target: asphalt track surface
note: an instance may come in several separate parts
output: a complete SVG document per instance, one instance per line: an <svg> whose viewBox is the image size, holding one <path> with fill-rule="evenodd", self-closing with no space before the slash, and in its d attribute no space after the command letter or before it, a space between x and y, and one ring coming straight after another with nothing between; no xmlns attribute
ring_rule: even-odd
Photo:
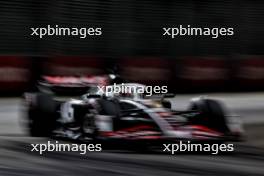
<svg viewBox="0 0 264 176"><path fill-rule="evenodd" d="M125 175L149 175L153 176L158 175L221 175L264 175L264 116L264 94L260 93L251 93L247 94L212 94L209 96L218 98L225 102L232 113L241 115L241 119L245 122L245 128L247 136L247 140L241 143L235 144L235 152L229 153L222 153L217 155L194 153L179 153L172 155L163 152L151 153L139 153L134 151L124 150L103 149L103 152L90 152L85 155L73 152L51 152L40 155L36 152L31 152L30 143L45 143L51 139L41 138L34 138L27 136L21 123L21 100L17 98L10 98L0 99L0 176L47 176L56 176L61 175L65 176L92 175L100 176ZM190 98L196 95L182 95L172 99L173 104L173 108L181 109L186 107Z"/></svg>

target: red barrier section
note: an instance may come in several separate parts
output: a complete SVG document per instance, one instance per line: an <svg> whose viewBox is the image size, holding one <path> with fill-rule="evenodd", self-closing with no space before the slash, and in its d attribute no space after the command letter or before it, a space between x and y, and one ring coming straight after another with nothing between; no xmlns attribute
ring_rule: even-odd
<svg viewBox="0 0 264 176"><path fill-rule="evenodd" d="M241 87L239 88L241 89L245 88L254 90L255 89L263 88L264 86L264 56L242 56L236 63L236 71L235 78L238 82Z"/></svg>
<svg viewBox="0 0 264 176"><path fill-rule="evenodd" d="M214 57L184 57L186 58L181 58L181 60L179 68L178 75L176 75L176 79L179 80L180 87L191 91L197 89L199 89L199 91L210 91L210 89L215 89L219 90L221 88L225 87L225 85L229 79L229 69L224 58Z"/></svg>
<svg viewBox="0 0 264 176"><path fill-rule="evenodd" d="M31 60L25 57L11 56L0 56L0 89L1 93L10 92L10 93L15 92L22 92L27 88L30 78L31 74L30 70L31 64Z"/></svg>
<svg viewBox="0 0 264 176"><path fill-rule="evenodd" d="M44 64L43 68L44 74L48 75L65 76L70 76L91 75L95 75L102 74L103 72L104 63L103 63L102 59L94 57L75 57L61 56L57 56L59 57L54 57L47 59L47 60Z"/></svg>
<svg viewBox="0 0 264 176"><path fill-rule="evenodd" d="M168 85L169 82L171 77L170 66L168 59L160 58L153 58L137 57L135 58L129 58L121 59L120 64L121 72L121 76L127 80L129 80L132 82L137 82L146 84L151 85Z"/></svg>
<svg viewBox="0 0 264 176"><path fill-rule="evenodd" d="M135 57L120 58L119 60L109 60L108 62L104 59L93 57L77 57L59 56L47 58L20 57L18 56L0 56L0 94L22 92L30 85L33 86L41 76L52 76L47 78L52 81L63 83L76 83L107 84L108 79L106 75L106 68L110 68L115 65L119 65L121 78L130 82L142 83L149 85L167 85L170 91L180 92L221 91L245 91L264 90L264 56L238 56L237 58L211 57L189 57L175 58Z"/></svg>

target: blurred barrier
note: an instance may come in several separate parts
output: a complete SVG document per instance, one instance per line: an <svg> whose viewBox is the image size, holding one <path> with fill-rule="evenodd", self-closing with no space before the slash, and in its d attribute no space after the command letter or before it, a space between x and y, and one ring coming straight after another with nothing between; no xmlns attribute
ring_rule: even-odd
<svg viewBox="0 0 264 176"><path fill-rule="evenodd" d="M102 74L104 71L104 63L102 59L95 57L84 57L64 56L56 56L58 57L47 58L43 63L43 74L47 75L66 76L72 76L89 75L93 75Z"/></svg>
<svg viewBox="0 0 264 176"><path fill-rule="evenodd" d="M125 80L151 85L167 85L170 92L203 92L226 91L264 91L264 60L262 56L239 56L227 58L218 56L214 57L193 57L189 56L178 58L140 57L130 57L117 59L90 57L73 57L67 56L45 57L41 58L33 57L0 56L0 92L2 95L8 93L12 94L21 93L33 86L43 75L60 76L85 76L87 77L101 75L109 73L109 68L118 66L119 69L118 74Z"/></svg>
<svg viewBox="0 0 264 176"><path fill-rule="evenodd" d="M135 58L130 57L132 58L128 58L120 59L119 65L121 69L121 73L120 74L125 80L129 80L132 82L137 82L150 85L168 85L171 80L171 72L169 60L165 58L159 58L139 57L133 57Z"/></svg>
<svg viewBox="0 0 264 176"><path fill-rule="evenodd" d="M207 91L219 91L224 90L229 80L229 69L225 58L219 57L182 57L177 64L177 71L175 74L175 80L177 80L174 85L176 90L181 90L186 92Z"/></svg>
<svg viewBox="0 0 264 176"><path fill-rule="evenodd" d="M232 78L237 81L237 85L243 90L264 90L264 60L263 56L257 56L251 55L253 56L240 56L235 63L236 73L234 76L236 77Z"/></svg>
<svg viewBox="0 0 264 176"><path fill-rule="evenodd" d="M30 59L25 57L11 56L0 56L0 94L2 95L6 93L15 93L20 92L24 90L29 86L29 82L31 78L31 61Z"/></svg>

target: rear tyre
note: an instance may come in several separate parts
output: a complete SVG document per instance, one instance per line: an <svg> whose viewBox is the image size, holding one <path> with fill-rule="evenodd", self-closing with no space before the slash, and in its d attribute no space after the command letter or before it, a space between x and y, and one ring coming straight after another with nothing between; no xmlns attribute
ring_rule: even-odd
<svg viewBox="0 0 264 176"><path fill-rule="evenodd" d="M196 123L208 126L210 128L226 133L230 131L227 125L226 113L225 109L222 104L222 103L216 100L210 99L197 99L199 100L192 101L190 106L188 110L192 110L199 111L200 114L192 120Z"/></svg>
<svg viewBox="0 0 264 176"><path fill-rule="evenodd" d="M28 110L28 114L29 122L28 127L29 125L29 131L31 136L40 137L46 137L51 136L52 132L55 128L55 124L56 120L55 116L56 108L56 102L48 95L46 94L40 93L36 95L36 100L35 104L30 106Z"/></svg>

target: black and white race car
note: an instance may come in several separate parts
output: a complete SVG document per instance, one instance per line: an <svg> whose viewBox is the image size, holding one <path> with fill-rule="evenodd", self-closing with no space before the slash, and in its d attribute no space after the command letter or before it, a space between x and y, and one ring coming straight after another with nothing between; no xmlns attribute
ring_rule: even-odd
<svg viewBox="0 0 264 176"><path fill-rule="evenodd" d="M31 136L36 136L63 137L71 139L106 140L120 140L139 141L158 142L172 140L209 141L240 141L243 134L242 124L237 120L235 116L227 116L226 112L222 104L217 100L205 98L196 98L191 100L189 109L181 111L176 111L171 109L170 102L161 98L144 98L144 95L134 93L127 95L110 95L98 94L98 90L84 95L79 99L70 99L66 101L61 101L55 100L49 95L41 93L25 93L27 112L28 125ZM139 86L137 83L135 86Z"/></svg>

